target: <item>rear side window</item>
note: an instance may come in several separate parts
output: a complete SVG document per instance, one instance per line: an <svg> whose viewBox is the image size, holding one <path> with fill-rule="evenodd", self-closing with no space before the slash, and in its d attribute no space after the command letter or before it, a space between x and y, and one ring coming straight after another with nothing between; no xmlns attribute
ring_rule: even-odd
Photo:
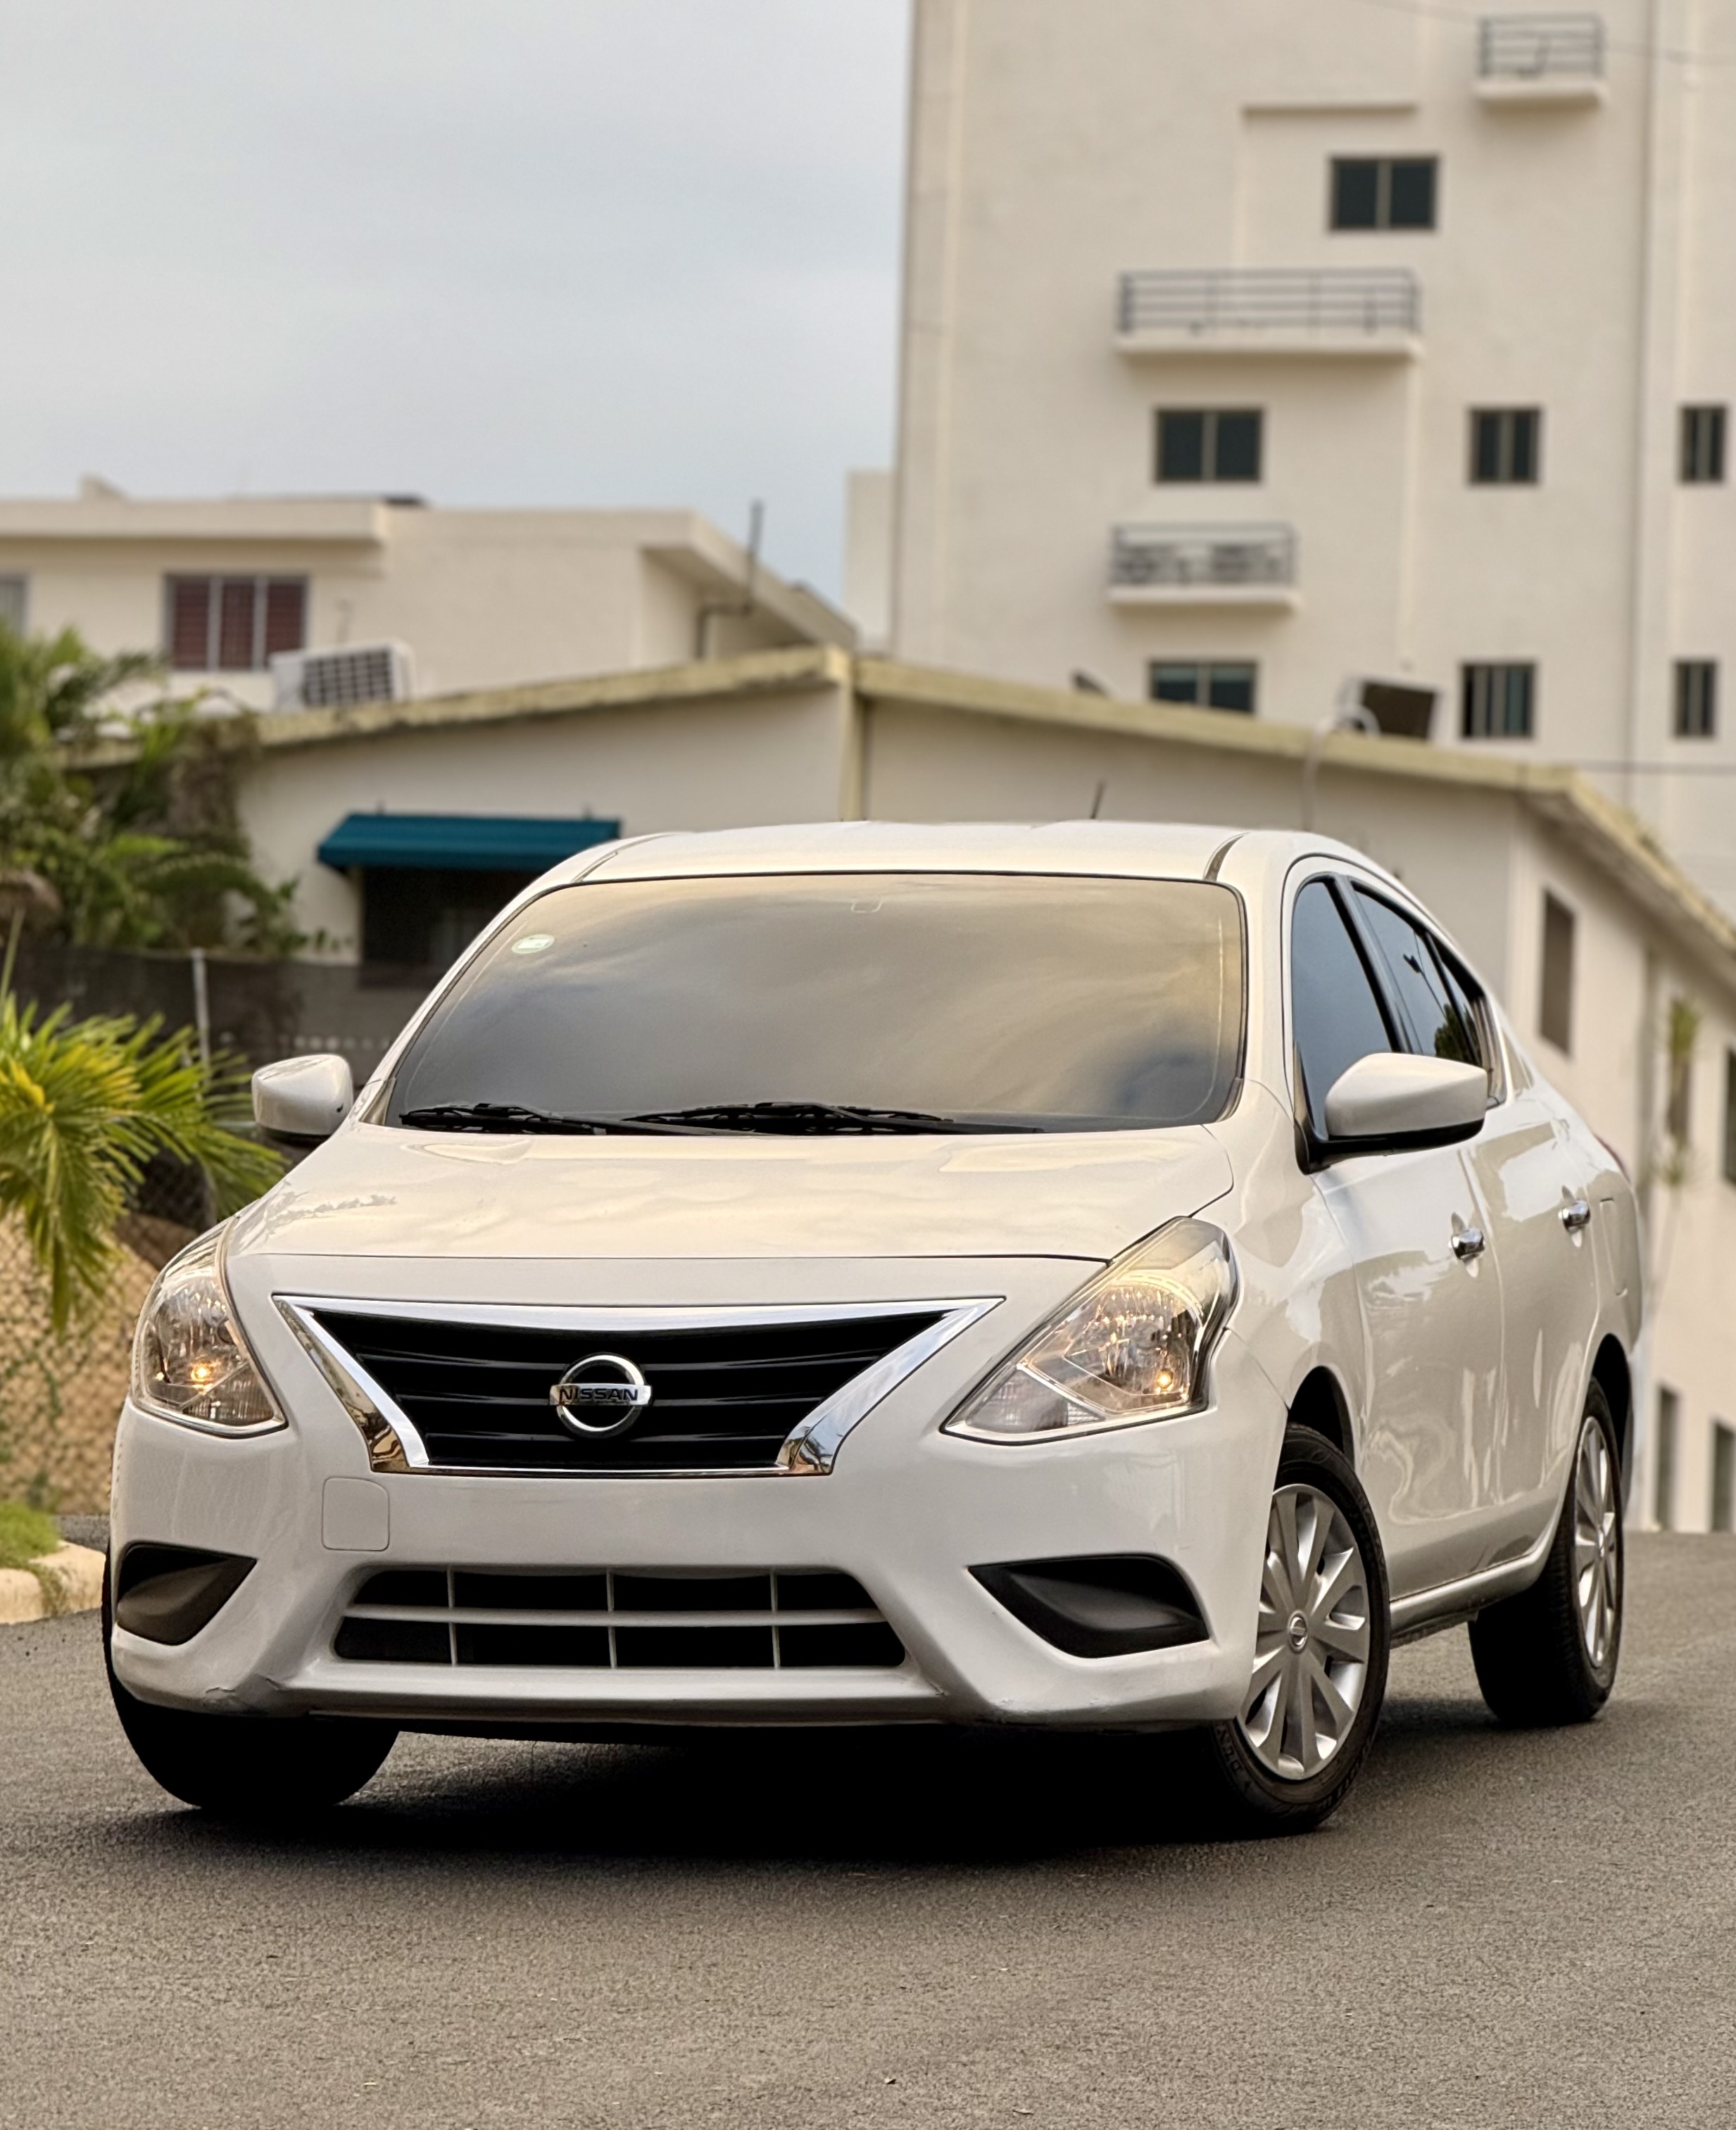
<svg viewBox="0 0 1736 2130"><path fill-rule="evenodd" d="M1356 891L1358 906L1372 934L1413 1039L1410 1046L1423 1054L1487 1067L1480 1047L1475 1020L1450 984L1431 940L1411 919L1383 900L1359 889Z"/></svg>
<svg viewBox="0 0 1736 2130"><path fill-rule="evenodd" d="M1345 1070L1362 1057L1396 1048L1370 974L1332 888L1324 880L1307 882L1297 896L1291 922L1290 984L1297 1060L1311 1127L1318 1138L1327 1137L1324 1111L1327 1093Z"/></svg>

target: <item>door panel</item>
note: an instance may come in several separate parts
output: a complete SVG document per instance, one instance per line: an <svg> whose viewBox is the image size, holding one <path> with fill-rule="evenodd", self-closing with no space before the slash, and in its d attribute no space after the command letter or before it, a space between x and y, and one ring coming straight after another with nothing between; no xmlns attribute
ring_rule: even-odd
<svg viewBox="0 0 1736 2130"><path fill-rule="evenodd" d="M1473 1150L1474 1164L1490 1210L1493 1237L1501 1269L1508 1354L1506 1415L1497 1438L1481 1446L1480 1484L1511 1550L1523 1550L1523 1540L1542 1536L1559 1509L1566 1467L1577 1431L1597 1315L1597 1266L1590 1230L1564 1225L1562 1211L1592 1187L1570 1133L1542 1089L1533 1087L1515 1094L1490 1117Z"/></svg>
<svg viewBox="0 0 1736 2130"><path fill-rule="evenodd" d="M1485 1516L1477 1482L1477 1435L1501 1399L1503 1337L1499 1272L1487 1241L1490 1221L1461 1149L1448 1148L1343 1158L1318 1172L1315 1183L1355 1265L1364 1337L1357 1466L1386 1545L1394 1596L1407 1596L1481 1566ZM1348 888L1313 880L1296 896L1291 924L1291 1005L1300 1101L1317 1137L1323 1136L1325 1093L1348 1063L1375 1049L1412 1049L1464 1058L1475 1035L1423 986L1432 965L1425 946L1398 981L1386 964L1402 955L1404 938L1380 940ZM1485 1239L1480 1253L1456 1255L1453 1239L1475 1229Z"/></svg>
<svg viewBox="0 0 1736 2130"><path fill-rule="evenodd" d="M1318 1185L1356 1265L1365 1330L1367 1410L1358 1469L1383 1535L1394 1598L1430 1588L1485 1565L1486 1521L1476 1478L1476 1437L1500 1397L1503 1355L1500 1278L1490 1250L1462 1260L1453 1253L1454 1234L1486 1227L1485 1212L1461 1150L1450 1149L1349 1158L1322 1174Z"/></svg>

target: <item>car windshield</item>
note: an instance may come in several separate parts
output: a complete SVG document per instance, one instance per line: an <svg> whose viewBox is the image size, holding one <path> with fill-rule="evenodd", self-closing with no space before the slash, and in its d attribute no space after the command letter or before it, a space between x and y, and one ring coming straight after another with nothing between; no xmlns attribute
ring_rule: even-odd
<svg viewBox="0 0 1736 2130"><path fill-rule="evenodd" d="M383 1121L446 1129L643 1129L742 1130L1099 1129L1198 1125L1223 1113L1240 1074L1244 1005L1244 953L1240 900L1218 885L1159 880L958 874L802 875L589 882L551 891L528 905L479 953L421 1029L395 1072Z"/></svg>

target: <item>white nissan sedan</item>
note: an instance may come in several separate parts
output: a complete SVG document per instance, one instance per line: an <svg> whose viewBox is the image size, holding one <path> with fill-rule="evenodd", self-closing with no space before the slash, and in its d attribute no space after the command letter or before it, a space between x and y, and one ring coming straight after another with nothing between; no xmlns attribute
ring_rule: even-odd
<svg viewBox="0 0 1736 2130"><path fill-rule="evenodd" d="M1635 1201L1617 1162L1529 1062L1464 956L1399 882L1345 847L1294 834L1091 823L1031 828L846 825L643 838L575 857L528 889L458 962L355 1100L341 1058L295 1058L256 1077L259 1124L284 1141L321 1142L268 1196L170 1264L146 1304L116 1449L108 1637L115 1702L138 1757L167 1790L199 1807L263 1817L334 1803L370 1779L401 1729L583 1737L656 1735L653 1726L936 1723L1196 1731L1199 1761L1243 1822L1306 1827L1341 1800L1369 1749L1394 1640L1465 1621L1490 1707L1515 1724L1587 1720L1613 1685L1623 1621L1622 1497L1641 1297Z"/></svg>

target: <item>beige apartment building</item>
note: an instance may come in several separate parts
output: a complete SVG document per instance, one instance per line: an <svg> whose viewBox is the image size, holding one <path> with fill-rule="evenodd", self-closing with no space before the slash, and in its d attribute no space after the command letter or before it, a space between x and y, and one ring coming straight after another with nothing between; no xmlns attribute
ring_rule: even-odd
<svg viewBox="0 0 1736 2130"><path fill-rule="evenodd" d="M447 509L409 497L256 497L186 500L137 499L89 479L74 499L0 500L0 618L35 631L74 625L101 651L160 650L178 686L218 690L246 708L272 709L514 685L575 674L640 669L772 647L852 642L851 625L815 593L784 580L696 513L681 511Z"/></svg>
<svg viewBox="0 0 1736 2130"><path fill-rule="evenodd" d="M1640 813L1705 888L1736 910L1736 595L1727 404L1736 392L1736 0L1606 0L1600 12L1507 13L1366 0L917 0L889 643L895 657L1055 685L1080 685L1311 726L1365 695L1388 713L1432 700L1434 743L1507 760L1573 762Z"/></svg>

